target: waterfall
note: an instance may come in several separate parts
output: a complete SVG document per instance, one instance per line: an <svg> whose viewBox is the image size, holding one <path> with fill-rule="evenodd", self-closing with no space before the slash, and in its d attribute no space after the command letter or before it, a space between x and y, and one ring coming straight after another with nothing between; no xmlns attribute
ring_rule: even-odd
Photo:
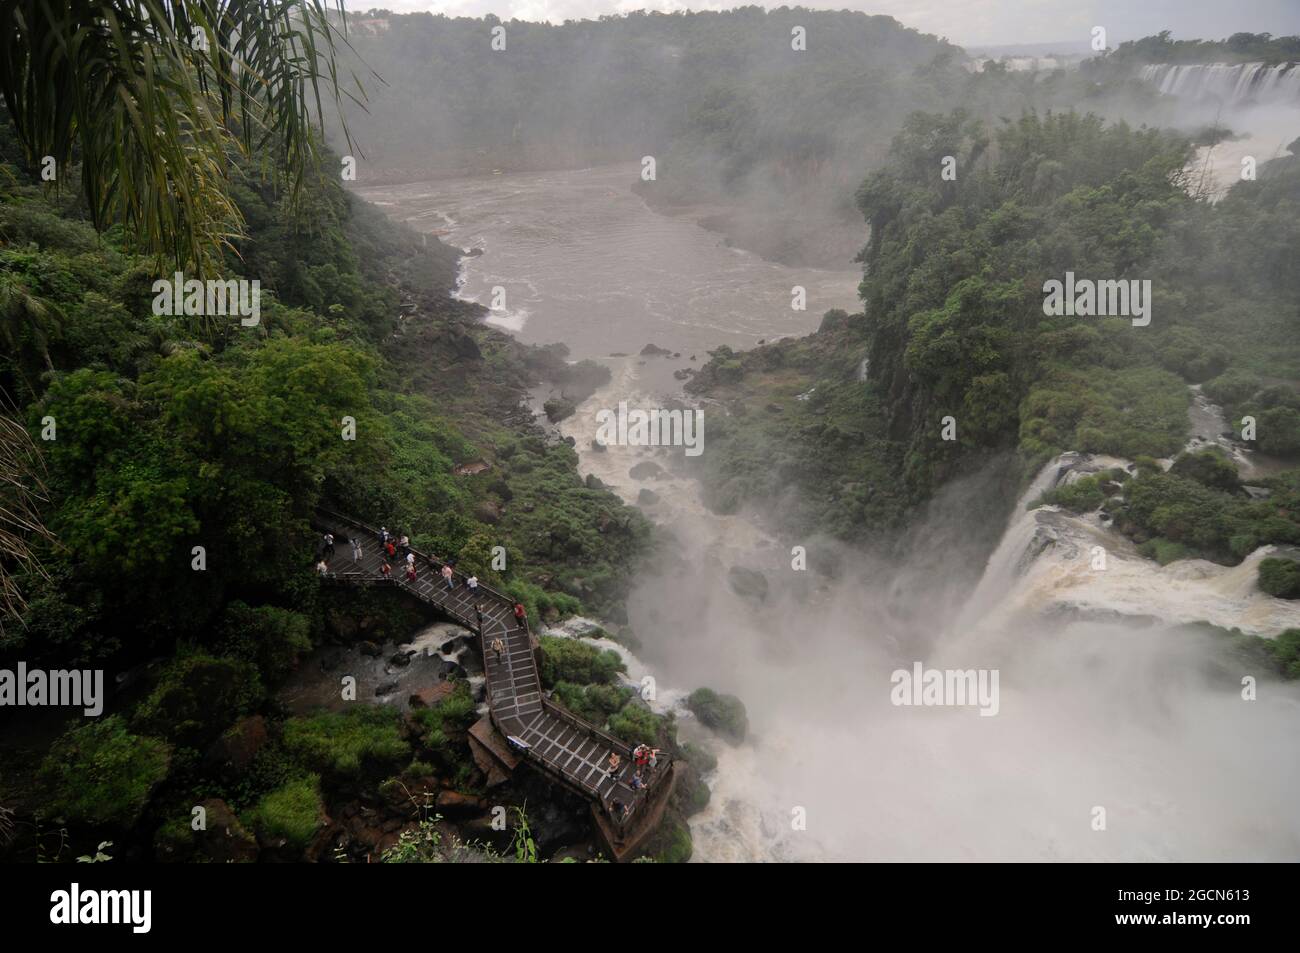
<svg viewBox="0 0 1300 953"><path fill-rule="evenodd" d="M1216 64L1154 64L1143 67L1139 74L1141 79L1156 86L1162 94L1196 99L1211 98L1230 105L1249 100L1300 105L1300 64L1287 63L1272 65L1262 63Z"/></svg>

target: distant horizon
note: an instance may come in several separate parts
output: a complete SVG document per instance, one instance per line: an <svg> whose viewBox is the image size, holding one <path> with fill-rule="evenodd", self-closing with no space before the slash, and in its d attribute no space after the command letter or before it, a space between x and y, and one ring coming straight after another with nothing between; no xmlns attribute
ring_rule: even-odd
<svg viewBox="0 0 1300 953"><path fill-rule="evenodd" d="M1175 39L1221 40L1237 32L1270 33L1276 36L1300 34L1300 5L1290 0L1242 0L1228 8L1212 0L1148 0L1137 10L1126 0L957 0L849 0L837 3L756 3L611 0L391 0L385 4L363 0L344 0L348 12L361 15L371 10L387 10L393 14L428 13L475 18L493 14L504 20L554 23L638 12L719 12L757 5L770 10L786 6L829 12L844 10L891 17L906 27L939 37L966 49L1087 45L1093 25L1106 27L1108 47L1158 33L1178 22L1182 28L1173 32Z"/></svg>

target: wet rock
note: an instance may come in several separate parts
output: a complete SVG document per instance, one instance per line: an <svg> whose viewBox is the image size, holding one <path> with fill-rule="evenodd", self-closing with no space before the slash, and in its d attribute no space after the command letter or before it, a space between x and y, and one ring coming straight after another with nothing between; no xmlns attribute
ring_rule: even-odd
<svg viewBox="0 0 1300 953"><path fill-rule="evenodd" d="M247 770L268 739L268 733L265 718L260 715L254 715L240 720L223 734L207 751L204 761L208 766L218 771L238 774Z"/></svg>
<svg viewBox="0 0 1300 953"><path fill-rule="evenodd" d="M593 474L588 474L584 482L586 487L589 489L595 490L604 489L606 484Z"/></svg>
<svg viewBox="0 0 1300 953"><path fill-rule="evenodd" d="M607 452L607 447L597 439L592 438L590 442L590 448L593 452L602 453Z"/></svg>
<svg viewBox="0 0 1300 953"><path fill-rule="evenodd" d="M359 646L359 650L361 654L370 657L379 657L382 653L382 649L378 644L368 641L362 641Z"/></svg>
<svg viewBox="0 0 1300 953"><path fill-rule="evenodd" d="M439 791L436 801L436 807L439 813L446 817L467 817L481 814L486 808L486 802L477 797L449 790Z"/></svg>
<svg viewBox="0 0 1300 953"><path fill-rule="evenodd" d="M768 582L764 574L758 571L734 565L728 572L728 584L732 591L743 598L752 601L762 602L766 599L769 587Z"/></svg>
<svg viewBox="0 0 1300 953"><path fill-rule="evenodd" d="M238 863L255 861L259 852L256 839L243 826L224 800L211 799L200 803L206 813L206 830L194 832L194 837L201 854L216 863Z"/></svg>
<svg viewBox="0 0 1300 953"><path fill-rule="evenodd" d="M405 667L410 665L411 661L411 655L402 652L398 652L391 656L389 660L390 664L399 667Z"/></svg>
<svg viewBox="0 0 1300 953"><path fill-rule="evenodd" d="M638 494L637 503L646 506L653 505L659 502L660 498L658 494L648 488L641 488Z"/></svg>
<svg viewBox="0 0 1300 953"><path fill-rule="evenodd" d="M667 476L666 471L658 464L652 461L647 460L638 463L629 470L629 476L635 480L653 479L657 480Z"/></svg>
<svg viewBox="0 0 1300 953"><path fill-rule="evenodd" d="M388 680L379 684L376 688L374 694L377 696L382 696L389 695L397 691L399 687L398 681L394 680Z"/></svg>
<svg viewBox="0 0 1300 953"><path fill-rule="evenodd" d="M433 686L411 694L408 700L411 708L430 708L435 706L454 691L454 685L449 682L441 682Z"/></svg>
<svg viewBox="0 0 1300 953"><path fill-rule="evenodd" d="M668 349L662 348L649 342L638 354L643 357L654 356L669 356L673 353Z"/></svg>

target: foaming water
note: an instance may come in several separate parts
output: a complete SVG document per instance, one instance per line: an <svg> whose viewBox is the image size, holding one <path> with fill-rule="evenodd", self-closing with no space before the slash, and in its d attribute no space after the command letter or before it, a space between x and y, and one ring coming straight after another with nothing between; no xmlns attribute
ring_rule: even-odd
<svg viewBox="0 0 1300 953"><path fill-rule="evenodd" d="M501 177L485 182L402 187L400 209L445 207L460 245L481 241L490 254L466 262L466 293L474 297L497 283L524 289L524 341L564 340L577 356L601 357L613 380L558 427L577 446L581 465L658 523L668 539L665 558L642 577L627 604L638 652L609 644L628 664L630 685L653 673L659 710L677 710L683 738L708 744L718 756L709 808L690 820L698 861L924 860L1300 860L1300 736L1293 730L1300 707L1294 687L1263 681L1257 702L1241 699L1240 672L1219 664L1208 634L1177 631L1170 623L1202 618L1270 635L1292 622L1294 610L1251 589L1252 569L1178 563L1161 570L1099 522L1024 505L1072 471L1116 463L1074 455L1052 462L1014 506L1006 497L1006 470L975 473L939 493L905 549L888 561L824 540L778 540L762 530L762 513L719 516L704 508L697 483L683 472L681 448L593 447L597 411L624 401L649 408L686 400L674 375L709 347L810 330L814 321L787 308L794 272L735 253L692 225L652 216L611 171ZM919 661L931 667L997 669L1001 701L995 718L961 707L904 707L891 704L891 673ZM679 710L684 694L705 685L744 699L751 731L741 746L724 744ZM763 574L769 589L762 601L740 595L728 582L734 566ZM835 580L792 569L792 544L839 568ZM1088 556L1097 542L1109 551L1106 573L1091 572ZM635 356L648 341L682 353L678 358ZM590 189L609 175L604 204ZM723 409L705 403L705 453L709 416ZM1123 620L1145 615L1140 629Z"/></svg>

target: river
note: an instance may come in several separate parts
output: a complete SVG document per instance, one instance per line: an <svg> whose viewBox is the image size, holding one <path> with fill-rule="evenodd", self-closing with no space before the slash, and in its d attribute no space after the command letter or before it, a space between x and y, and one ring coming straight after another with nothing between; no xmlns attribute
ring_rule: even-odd
<svg viewBox="0 0 1300 953"><path fill-rule="evenodd" d="M582 472L595 474L656 521L674 542L665 561L640 579L627 609L642 646L634 663L657 676L662 706L703 685L741 696L748 708L751 737L740 747L717 742L682 712L681 735L707 741L720 757L708 809L691 820L697 860L1193 860L1300 859L1300 738L1294 730L1300 704L1296 691L1267 685L1256 702L1242 701L1238 673L1214 666L1208 640L1172 627L1197 618L1241 624L1267 635L1296 619L1293 608L1251 593L1246 572L1140 560L1108 529L1046 511L988 518L990 495L1005 494L994 473L976 473L947 487L924 514L910 553L887 565L816 539L797 541L840 565L836 581L795 570L788 546L763 532L761 514L714 515L702 505L697 485L673 470L680 449L591 448L598 411L625 399L634 406L661 406L682 396L672 371L699 365L707 348L811 331L827 307L853 308L857 273L790 269L734 249L689 221L654 214L629 188L634 166L450 181L361 190L395 217L483 254L465 260L460 294L489 305L493 286L506 288L507 305L489 319L530 343L565 342L575 358L596 358L610 366L614 379L558 428L578 446ZM908 707L891 704L891 674L913 662L1001 671L999 717L984 717L970 707ZM756 608L726 584L733 565L765 573L768 598ZM1100 580L1079 571L1080 559L1098 539L1114 551L1111 574ZM808 311L790 311L790 287L808 288ZM1170 616L1136 626L1119 619L1139 610ZM639 358L646 342L680 356ZM633 478L632 467L650 460L663 469ZM1033 492L1061 477L1057 463Z"/></svg>

